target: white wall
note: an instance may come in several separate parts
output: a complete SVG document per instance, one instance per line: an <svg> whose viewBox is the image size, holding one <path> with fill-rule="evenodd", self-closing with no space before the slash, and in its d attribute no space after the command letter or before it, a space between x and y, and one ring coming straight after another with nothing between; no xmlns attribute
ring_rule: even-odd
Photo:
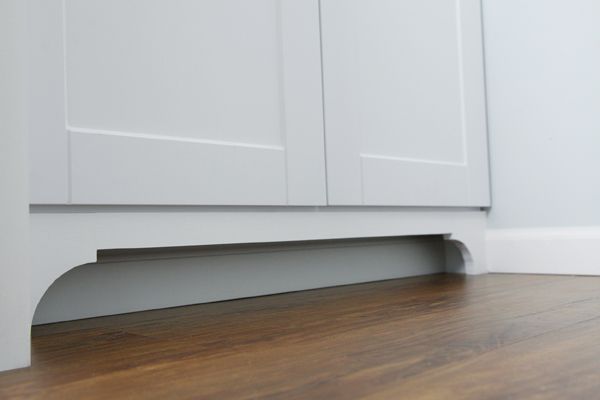
<svg viewBox="0 0 600 400"><path fill-rule="evenodd" d="M600 274L600 190L600 0L483 0L483 8L490 144L492 200L487 241L488 265L492 272L506 272L581 274Z"/></svg>
<svg viewBox="0 0 600 400"><path fill-rule="evenodd" d="M600 225L600 0L483 0L484 25L493 203L489 221L490 228L510 228Z"/></svg>
<svg viewBox="0 0 600 400"><path fill-rule="evenodd" d="M28 195L25 98L24 59L23 46L25 35L25 2L21 0L0 0L0 339L0 370L23 367L29 364L29 332L30 328L28 234Z"/></svg>

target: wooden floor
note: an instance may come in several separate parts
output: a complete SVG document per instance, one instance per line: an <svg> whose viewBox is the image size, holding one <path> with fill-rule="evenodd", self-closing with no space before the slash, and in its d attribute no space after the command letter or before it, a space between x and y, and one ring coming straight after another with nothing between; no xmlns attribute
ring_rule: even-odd
<svg viewBox="0 0 600 400"><path fill-rule="evenodd" d="M356 399L600 399L600 278L498 275L465 278L457 275L437 275L154 311L35 327L33 331L33 367L0 374L0 398L87 399Z"/></svg>

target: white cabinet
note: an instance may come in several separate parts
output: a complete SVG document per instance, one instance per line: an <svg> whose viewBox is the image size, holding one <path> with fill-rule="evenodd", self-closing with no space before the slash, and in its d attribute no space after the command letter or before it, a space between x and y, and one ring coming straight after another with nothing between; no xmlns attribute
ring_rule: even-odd
<svg viewBox="0 0 600 400"><path fill-rule="evenodd" d="M0 272L0 280L16 284L12 303L0 309L0 319L12 322L28 303L32 310L13 332L0 330L0 353L13 355L0 369L22 366L29 357L29 321L44 292L57 278L76 266L96 262L98 250L156 248L438 234L459 249L446 252L447 270L473 274L485 272L485 211L471 207L488 205L484 85L479 0L26 0L28 17L7 26L9 31L28 26L28 38L6 36L11 48L27 49L27 88L0 94L8 105L15 91L27 98L31 185L29 217L20 222L17 230L30 232L31 260L25 281L17 282L18 266L0 253L0 263L9 266ZM0 151L18 154L21 142L10 142ZM337 205L442 206L436 207L341 207ZM266 206L310 205L323 207L270 207ZM194 207L162 207L170 205L198 205Z"/></svg>
<svg viewBox="0 0 600 400"><path fill-rule="evenodd" d="M32 202L38 204L279 205L484 206L489 204L483 66L479 0L176 0L30 0L31 28Z"/></svg>
<svg viewBox="0 0 600 400"><path fill-rule="evenodd" d="M484 84L479 0L322 0L322 30L328 185L329 204L337 205L484 206L489 204Z"/></svg>
<svg viewBox="0 0 600 400"><path fill-rule="evenodd" d="M318 0L155 0L32 0L32 64L33 79L31 112L36 122L32 127L33 157L33 203L120 204L317 205L326 203Z"/></svg>

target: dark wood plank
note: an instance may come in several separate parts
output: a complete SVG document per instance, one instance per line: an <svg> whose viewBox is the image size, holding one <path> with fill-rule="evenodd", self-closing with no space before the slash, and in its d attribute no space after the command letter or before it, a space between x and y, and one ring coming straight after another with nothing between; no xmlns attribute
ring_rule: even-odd
<svg viewBox="0 0 600 400"><path fill-rule="evenodd" d="M0 398L90 399L119 398L236 398L308 398L312 399L353 398L566 398L594 393L598 388L593 377L600 359L600 346L596 345L600 328L600 278L586 277L492 275L476 277L452 275L429 276L261 297L40 326L33 329L33 363L32 368L0 374Z"/></svg>

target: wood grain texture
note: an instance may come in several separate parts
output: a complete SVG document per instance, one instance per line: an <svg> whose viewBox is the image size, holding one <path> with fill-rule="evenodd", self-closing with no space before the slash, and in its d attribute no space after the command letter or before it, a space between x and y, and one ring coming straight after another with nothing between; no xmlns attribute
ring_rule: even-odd
<svg viewBox="0 0 600 400"><path fill-rule="evenodd" d="M594 398L600 388L600 278L586 277L497 275L470 277L454 275L435 275L153 311L40 326L33 328L33 367L0 374L0 398L89 399L123 398L308 399L379 399Z"/></svg>

